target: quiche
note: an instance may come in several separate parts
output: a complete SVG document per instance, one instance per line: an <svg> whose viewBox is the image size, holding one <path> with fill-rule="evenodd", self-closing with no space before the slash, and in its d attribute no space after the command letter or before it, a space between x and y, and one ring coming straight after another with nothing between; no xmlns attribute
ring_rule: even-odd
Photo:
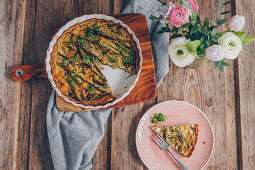
<svg viewBox="0 0 255 170"><path fill-rule="evenodd" d="M131 74L137 74L139 67L139 61L137 45L133 39L132 35L127 30L127 29L119 24L112 21L101 19L96 19L94 18L74 25L65 31L57 40L53 48L50 62L52 75L53 79L61 93L73 101L80 104L96 106L97 105L102 105L114 101L116 98L114 94L109 86L105 77L101 72L102 70L102 65L108 65L114 69L117 68L122 69Z"/></svg>
<svg viewBox="0 0 255 170"><path fill-rule="evenodd" d="M167 143L179 152L179 153L188 158L192 155L192 153L195 148L197 142L198 136L198 124L193 124L195 125L179 125L175 126L157 127L151 127L151 131L152 130L162 137Z"/></svg>

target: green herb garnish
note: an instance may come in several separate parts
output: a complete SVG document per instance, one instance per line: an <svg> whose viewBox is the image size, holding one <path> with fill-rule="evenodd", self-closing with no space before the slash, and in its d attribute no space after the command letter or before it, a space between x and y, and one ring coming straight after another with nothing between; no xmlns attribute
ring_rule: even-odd
<svg viewBox="0 0 255 170"><path fill-rule="evenodd" d="M108 53L109 50L110 52L110 49L106 49L108 50L102 52L103 55L104 53L104 55Z"/></svg>
<svg viewBox="0 0 255 170"><path fill-rule="evenodd" d="M118 25L117 28L117 30L120 30L122 26Z"/></svg>
<svg viewBox="0 0 255 170"><path fill-rule="evenodd" d="M96 88L92 85L90 85L88 91L89 92L93 92L95 89Z"/></svg>
<svg viewBox="0 0 255 170"><path fill-rule="evenodd" d="M83 62L87 64L90 62L90 57L91 56L87 55L83 57Z"/></svg>
<svg viewBox="0 0 255 170"><path fill-rule="evenodd" d="M86 28L86 35L91 35L92 31L92 29L90 28Z"/></svg>
<svg viewBox="0 0 255 170"><path fill-rule="evenodd" d="M106 83L104 83L104 88L106 89L109 85Z"/></svg>
<svg viewBox="0 0 255 170"><path fill-rule="evenodd" d="M96 24L93 25L95 30L98 31L100 28L100 26Z"/></svg>
<svg viewBox="0 0 255 170"><path fill-rule="evenodd" d="M115 63L116 61L117 60L112 57L110 57L110 63Z"/></svg>
<svg viewBox="0 0 255 170"><path fill-rule="evenodd" d="M84 68L82 68L81 71L82 74L85 74Z"/></svg>
<svg viewBox="0 0 255 170"><path fill-rule="evenodd" d="M67 83L71 84L72 82L72 80L68 78L67 79Z"/></svg>
<svg viewBox="0 0 255 170"><path fill-rule="evenodd" d="M74 72L72 72L71 74L72 78L73 76L76 80L78 75Z"/></svg>
<svg viewBox="0 0 255 170"><path fill-rule="evenodd" d="M166 116L161 113L157 114L154 114L154 115L151 120L153 124L154 123L155 124L159 122L160 121L165 121Z"/></svg>
<svg viewBox="0 0 255 170"><path fill-rule="evenodd" d="M67 78L67 82L72 85L76 85L77 83L77 81L73 81L69 78Z"/></svg>
<svg viewBox="0 0 255 170"><path fill-rule="evenodd" d="M121 47L117 50L121 53L125 52L124 51Z"/></svg>
<svg viewBox="0 0 255 170"><path fill-rule="evenodd" d="M76 62L78 60L77 53L70 59L74 62Z"/></svg>
<svg viewBox="0 0 255 170"><path fill-rule="evenodd" d="M64 65L66 66L69 62L69 60L68 59L64 59Z"/></svg>
<svg viewBox="0 0 255 170"><path fill-rule="evenodd" d="M73 81L72 80L71 85L76 85L77 83L77 81Z"/></svg>
<svg viewBox="0 0 255 170"><path fill-rule="evenodd" d="M86 41L85 37L84 39L83 37L79 42L80 45L83 46L84 46L84 45Z"/></svg>
<svg viewBox="0 0 255 170"><path fill-rule="evenodd" d="M72 46L76 43L73 42L69 42L67 43Z"/></svg>

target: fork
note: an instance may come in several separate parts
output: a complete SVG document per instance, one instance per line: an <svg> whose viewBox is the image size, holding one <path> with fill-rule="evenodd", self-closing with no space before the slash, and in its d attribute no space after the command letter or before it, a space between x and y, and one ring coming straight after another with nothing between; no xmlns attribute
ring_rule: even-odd
<svg viewBox="0 0 255 170"><path fill-rule="evenodd" d="M165 141L161 136L157 135L154 139L157 144L162 150L167 151L171 154L171 155L182 168L184 170L188 170L188 168L179 161L171 152L168 147L168 145Z"/></svg>

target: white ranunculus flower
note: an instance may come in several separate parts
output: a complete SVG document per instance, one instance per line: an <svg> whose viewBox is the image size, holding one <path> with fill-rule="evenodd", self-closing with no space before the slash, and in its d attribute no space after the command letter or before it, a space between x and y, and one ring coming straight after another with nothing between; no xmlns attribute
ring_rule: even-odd
<svg viewBox="0 0 255 170"><path fill-rule="evenodd" d="M224 59L224 48L220 45L214 45L210 46L210 47L206 49L206 58L213 61L219 61L223 59Z"/></svg>
<svg viewBox="0 0 255 170"><path fill-rule="evenodd" d="M230 19L230 20L228 24L229 29L232 31L241 31L243 28L245 24L245 17L241 15L236 15L234 16Z"/></svg>
<svg viewBox="0 0 255 170"><path fill-rule="evenodd" d="M168 53L172 61L176 66L180 67L184 67L190 64L194 61L195 57L187 51L184 45L189 42L191 41L186 39L187 38L180 37L175 39L174 39L169 46L168 51Z"/></svg>
<svg viewBox="0 0 255 170"><path fill-rule="evenodd" d="M218 40L219 45L221 45L224 49L224 54L225 58L229 59L233 59L237 58L237 57L242 49L242 42L240 38L233 33L231 32L227 32L223 34Z"/></svg>

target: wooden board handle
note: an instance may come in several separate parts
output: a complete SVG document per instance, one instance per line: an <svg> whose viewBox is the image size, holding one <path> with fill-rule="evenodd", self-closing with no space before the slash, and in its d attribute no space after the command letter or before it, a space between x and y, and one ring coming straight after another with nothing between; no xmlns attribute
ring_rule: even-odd
<svg viewBox="0 0 255 170"><path fill-rule="evenodd" d="M14 67L11 71L11 77L14 81L18 81L18 82L22 81L31 80L29 79L44 78L48 78L46 71L45 64L36 64L34 65L21 65Z"/></svg>

